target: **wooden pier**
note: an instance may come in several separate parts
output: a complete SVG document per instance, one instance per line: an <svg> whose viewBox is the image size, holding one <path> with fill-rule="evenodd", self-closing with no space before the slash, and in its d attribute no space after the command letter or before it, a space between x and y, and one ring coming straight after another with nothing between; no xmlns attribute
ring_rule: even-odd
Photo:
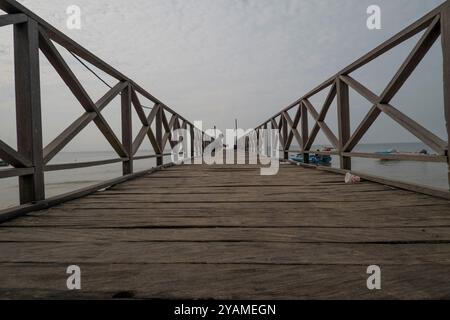
<svg viewBox="0 0 450 320"><path fill-rule="evenodd" d="M450 190L392 180L352 171L352 158L364 158L449 163L450 108L450 0L441 5L268 119L239 141L248 147L244 150L267 156L265 129L270 128L280 134L281 169L277 175L262 176L258 164L204 165L164 163L168 148L174 149L177 128L189 131L187 158L201 157L205 147L214 140L144 88L74 41L14 0L0 0L0 26L13 25L16 101L17 149L0 140L0 157L11 166L0 170L0 179L16 177L19 183L20 205L0 210L0 299L29 298L268 299L407 299L450 299ZM440 36L443 51L444 115L448 137L439 137L391 105L391 101ZM79 117L48 144L43 146L40 88L40 55L44 56L84 109ZM357 153L353 149L383 112L434 151L433 155ZM352 77L353 72L419 33L421 38L381 94L376 94ZM50 198L45 195L45 172L95 167L113 163L122 163L122 175L114 179ZM92 121L117 154L117 158L98 161L53 164L49 162L62 150ZM87 62L117 80L98 101L94 102L58 50L66 50L81 62ZM350 129L349 90L354 90L373 105L353 133ZM307 164L294 165L287 160L292 152L302 154L306 160L312 153L336 156L341 160L338 169ZM121 102L121 137L117 137L101 112L119 94ZM369 290L367 286L367 268L373 264L381 268L382 290ZM66 268L74 264L81 268L81 290L68 290ZM338 117L338 134L333 133L325 120L335 98ZM332 151L318 151L312 148L321 129L333 147ZM156 158L156 167L136 173L133 162ZM320 109L311 103L310 98L326 89L327 97ZM154 155L137 156L144 139L150 140ZM345 184L343 173L358 174L363 180L358 184ZM142 129L133 133L132 112L137 114ZM297 142L300 150L291 150L292 142ZM149 112L142 101L153 104ZM448 169L442 174L450 177Z"/></svg>
<svg viewBox="0 0 450 320"><path fill-rule="evenodd" d="M67 203L2 224L0 228L0 298L124 298L217 299L383 298L450 298L450 201L419 194L366 181L356 185L345 185L342 175L284 164L277 176L260 176L258 166L219 165L215 166L188 165L171 167ZM68 291L66 285L66 267L74 264L80 266L82 273L82 290ZM366 270L369 265L380 265L382 272L382 290L368 291Z"/></svg>

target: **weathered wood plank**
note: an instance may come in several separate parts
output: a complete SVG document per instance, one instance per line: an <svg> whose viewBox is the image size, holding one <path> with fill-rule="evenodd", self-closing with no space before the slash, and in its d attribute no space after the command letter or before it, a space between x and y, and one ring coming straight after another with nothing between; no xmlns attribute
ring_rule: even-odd
<svg viewBox="0 0 450 320"><path fill-rule="evenodd" d="M312 264L348 264L369 266L375 262L381 265L399 265L432 264L450 265L450 247L448 243L436 244L378 244L306 243L226 242L200 242L196 243L178 242L169 243L159 242L150 243L142 242L133 242L85 243L81 245L77 243L16 243L0 242L0 263L38 262L43 263L123 263L169 263L174 264L183 263L248 264L289 265Z"/></svg>
<svg viewBox="0 0 450 320"><path fill-rule="evenodd" d="M413 281L422 291L412 291L411 296L442 297L448 286L437 270L443 270L450 265L450 201L435 198L370 182L346 186L341 175L282 164L278 176L261 177L258 166L226 166L185 165L173 167L113 187L107 190L5 223L0 226L0 274L15 274L15 280L0 281L0 296L20 298L27 287L31 297L67 297L60 287L58 269L63 269L61 277L66 277L63 266L76 263L83 269L83 292L79 297L111 297L121 291L131 291L134 297L167 297L179 297L211 298L255 292L251 298L300 297L307 294L313 297L353 297L366 289L366 266L374 264L382 265L384 294L401 298L410 297L399 290ZM168 270L176 274L172 279L176 284L167 289L167 283L153 276ZM218 276L217 269L225 281L232 277L233 281L226 284L227 292L219 280L212 285L198 285ZM300 291L295 291L296 286L300 287L290 269L303 275ZM35 276L31 281L25 270L34 265ZM348 272L335 277L340 268ZM100 269L106 266L109 271L101 274ZM220 292L215 289L215 284L222 285ZM259 284L253 283L251 279L259 279ZM186 295L188 284L192 290ZM120 282L114 281L121 273Z"/></svg>
<svg viewBox="0 0 450 320"><path fill-rule="evenodd" d="M36 227L32 228L22 227L14 228L0 228L0 242L79 242L83 243L90 242L96 242L109 243L113 238L115 242L240 242L265 242L306 243L314 242L323 243L327 242L350 243L385 243L450 242L450 227L414 227L406 228L402 227L380 228L348 228L344 227L328 228L311 228L307 227L279 228L270 227L264 228L251 228L247 227L229 228L195 228L142 228L134 230L115 228L92 228L88 229L63 227L59 228L45 227Z"/></svg>
<svg viewBox="0 0 450 320"><path fill-rule="evenodd" d="M450 269L448 265L415 265L395 266L387 265L382 267L382 290L367 290L366 283L367 277L366 270L367 266L349 265L263 265L171 264L97 264L83 263L83 289L69 291L65 286L66 281L65 264L46 264L25 263L21 264L0 264L0 274L7 274L0 292L0 298L64 298L69 299L100 298L109 299L121 292L127 292L130 297L139 298L174 299L265 299L427 299L448 299L450 287L448 276ZM423 274L431 274L434 276L424 278Z"/></svg>

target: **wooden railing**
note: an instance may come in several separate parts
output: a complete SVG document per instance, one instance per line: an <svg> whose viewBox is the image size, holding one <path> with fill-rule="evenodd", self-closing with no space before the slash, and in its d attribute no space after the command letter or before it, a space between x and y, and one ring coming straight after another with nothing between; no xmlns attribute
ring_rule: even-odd
<svg viewBox="0 0 450 320"><path fill-rule="evenodd" d="M133 169L133 161L156 157L157 166L162 166L165 148L168 142L173 147L171 137L174 129L182 128L190 131L192 147L195 135L205 134L190 122L159 100L133 81L56 29L39 17L15 1L11 0L0 0L0 8L8 14L0 15L0 26L13 25L14 35L15 85L16 98L17 150L0 140L0 157L14 168L0 170L0 178L19 177L20 202L21 206L0 211L0 221L37 209L42 208L81 196L107 186L115 184L146 172L135 173ZM41 112L39 52L42 52L84 109L85 112L52 141L47 146L43 147ZM122 162L123 176L94 186L59 196L47 199L45 195L44 172L97 166ZM54 157L92 121L119 156L115 159L78 163L48 164ZM79 58L84 60L116 79L117 83L97 101L93 101L61 55L53 43L57 43ZM121 110L122 136L118 138L101 113L117 95L121 95ZM146 137L150 142L155 155L135 156ZM132 109L136 112L142 125L140 131L134 136L132 130ZM140 101L142 96L155 104L147 117ZM191 156L194 156L195 148L191 147Z"/></svg>
<svg viewBox="0 0 450 320"><path fill-rule="evenodd" d="M294 137L301 149L295 152L302 153L307 163L311 152L339 156L341 170L351 170L351 161L353 157L437 162L449 162L448 141L443 140L397 109L391 104L391 100L401 88L435 42L441 35L443 54L444 103L445 119L448 136L450 136L450 0L446 2L339 72L257 127L255 131L270 128L279 130L284 158L287 160ZM436 152L436 155L400 154L383 155L374 153L359 153L353 151L355 147L381 113L384 113ZM416 45L381 94L377 95L351 76L353 72L422 31L425 31ZM352 135L350 129L350 113L349 88L353 89L373 105ZM321 129L336 151L326 152L318 152L311 149ZM337 137L324 120L335 98L337 99L338 127ZM328 90L328 95L321 109L317 110L309 99L323 90ZM314 120L314 126L310 132L308 125L308 113ZM296 109L295 117L291 117L287 112L292 109ZM450 172L448 176L450 182Z"/></svg>

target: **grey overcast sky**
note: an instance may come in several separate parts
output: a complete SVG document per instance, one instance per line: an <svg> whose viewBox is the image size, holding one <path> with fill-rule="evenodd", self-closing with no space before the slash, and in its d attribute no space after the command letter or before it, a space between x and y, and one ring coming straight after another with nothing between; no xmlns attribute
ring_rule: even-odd
<svg viewBox="0 0 450 320"><path fill-rule="evenodd" d="M254 127L341 69L440 4L444 0L136 0L126 1L112 0L19 0L27 7L147 89L157 97L190 120L203 120L206 126L216 125L221 129L234 127L234 118L238 119L242 128ZM442 58L439 39L432 50L393 101L395 106L446 140L442 101ZM83 111L43 57L41 70L44 140L49 142ZM0 28L0 138L15 146L12 34L11 27ZM376 92L382 90L417 40L416 38L355 73L354 76ZM385 117L381 118L363 141L372 143L381 142L412 142L416 139ZM103 137L95 127L91 126L65 150L108 150ZM62 49L61 51L95 101L107 89L86 71ZM66 26L66 8L70 5L80 6L82 13L82 30L68 30ZM352 93L352 126L354 129L370 107L369 103ZM367 7L373 3L381 7L382 30L370 30L366 27ZM106 117L120 135L120 106L116 101L104 111ZM337 127L335 110L331 110L327 120L334 131ZM319 110L323 94L311 99ZM325 143L326 139L321 135L318 142ZM104 76L113 85L113 79ZM135 120L135 130L139 127Z"/></svg>

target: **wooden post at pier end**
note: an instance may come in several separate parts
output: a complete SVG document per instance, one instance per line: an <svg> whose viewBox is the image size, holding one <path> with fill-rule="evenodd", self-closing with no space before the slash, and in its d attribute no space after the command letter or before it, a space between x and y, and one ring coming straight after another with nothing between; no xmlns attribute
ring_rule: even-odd
<svg viewBox="0 0 450 320"><path fill-rule="evenodd" d="M191 153L191 157L194 158L195 156L195 135L194 126L192 125L189 126L190 134L190 139Z"/></svg>
<svg viewBox="0 0 450 320"><path fill-rule="evenodd" d="M290 157L289 156L287 150L289 147L285 144L288 138L288 126L287 121L283 115L281 115L281 119L282 141L283 159L286 160Z"/></svg>
<svg viewBox="0 0 450 320"><path fill-rule="evenodd" d="M301 108L300 110L301 114L300 118L301 122L301 130L302 144L301 149L304 151L303 156L304 162L308 164L309 162L309 153L307 153L307 144L309 134L308 117L307 109L305 105L301 102L299 106Z"/></svg>
<svg viewBox="0 0 450 320"><path fill-rule="evenodd" d="M22 204L39 201L45 199L44 171L42 140L42 130L39 61L39 44L38 25L36 21L29 18L27 22L14 25L14 52L15 74L16 113L17 131L17 142L18 152L31 161L34 170L33 174L23 176L19 177L20 203Z"/></svg>
<svg viewBox="0 0 450 320"><path fill-rule="evenodd" d="M450 145L450 1L447 1L441 13L441 36L443 55L443 67L444 103L445 119L447 131L447 141ZM446 151L448 166L448 175L449 189L450 187L450 163L449 146L447 146L447 151Z"/></svg>
<svg viewBox="0 0 450 320"><path fill-rule="evenodd" d="M346 151L342 149L344 148L350 138L350 121L349 98L349 86L337 77L336 83L337 89L337 97L338 119L339 141L339 152L341 153L340 160L340 165L341 169L351 170L351 157L346 157L341 154Z"/></svg>
<svg viewBox="0 0 450 320"><path fill-rule="evenodd" d="M128 160L122 163L123 171L123 175L125 175L133 173L133 147L132 126L131 93L131 88L129 84L122 90L121 96L122 126L122 144L128 155Z"/></svg>
<svg viewBox="0 0 450 320"><path fill-rule="evenodd" d="M270 157L269 148L269 140L270 142L269 134L267 130L268 126L267 127L267 123L264 123L263 127L264 131L264 136L263 134L264 142L264 146L265 150L263 152L265 157Z"/></svg>
<svg viewBox="0 0 450 320"><path fill-rule="evenodd" d="M158 111L155 118L155 130L156 140L160 148L160 152L157 157L156 160L157 166L159 166L163 164L163 158L164 150L165 146L162 145L163 141L163 114L164 110L163 106L161 106Z"/></svg>

